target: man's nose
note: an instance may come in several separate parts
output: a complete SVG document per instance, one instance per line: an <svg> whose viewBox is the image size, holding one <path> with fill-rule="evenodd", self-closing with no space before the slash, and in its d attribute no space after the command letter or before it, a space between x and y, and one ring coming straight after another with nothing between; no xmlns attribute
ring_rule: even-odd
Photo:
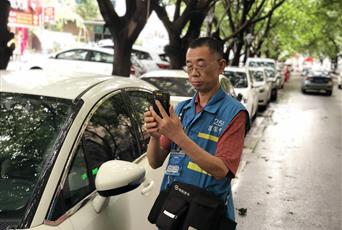
<svg viewBox="0 0 342 230"><path fill-rule="evenodd" d="M188 75L193 76L198 76L199 74L199 70L198 72L197 68L193 67L195 68L190 69L192 70L188 72Z"/></svg>

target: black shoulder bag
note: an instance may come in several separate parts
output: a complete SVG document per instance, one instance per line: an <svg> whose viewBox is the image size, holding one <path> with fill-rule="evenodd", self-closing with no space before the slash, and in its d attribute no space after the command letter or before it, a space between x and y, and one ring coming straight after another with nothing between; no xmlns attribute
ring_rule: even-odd
<svg viewBox="0 0 342 230"><path fill-rule="evenodd" d="M149 214L148 219L150 223L155 224L162 230L186 230L190 229L203 230L235 230L236 226L236 223L226 217L226 208L223 200L220 199L210 192L206 190L193 185L179 182L173 182L168 189L161 192L157 198Z"/></svg>

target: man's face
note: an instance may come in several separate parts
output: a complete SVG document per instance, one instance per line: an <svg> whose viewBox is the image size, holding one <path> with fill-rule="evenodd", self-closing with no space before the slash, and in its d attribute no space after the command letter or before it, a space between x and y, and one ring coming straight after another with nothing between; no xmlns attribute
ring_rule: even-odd
<svg viewBox="0 0 342 230"><path fill-rule="evenodd" d="M223 59L219 59L217 55L213 52L206 46L194 48L189 48L186 55L186 65L188 70L189 80L192 85L197 91L202 92L210 92L216 90L219 86L219 74L221 74L225 66L225 62Z"/></svg>

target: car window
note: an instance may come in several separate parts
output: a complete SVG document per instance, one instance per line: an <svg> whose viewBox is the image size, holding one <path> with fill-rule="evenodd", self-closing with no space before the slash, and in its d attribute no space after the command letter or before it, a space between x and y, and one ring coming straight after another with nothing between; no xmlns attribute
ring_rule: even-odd
<svg viewBox="0 0 342 230"><path fill-rule="evenodd" d="M249 71L250 74L255 81L260 82L264 81L264 76L262 71Z"/></svg>
<svg viewBox="0 0 342 230"><path fill-rule="evenodd" d="M146 52L138 50L133 49L132 52L139 60L152 60L152 58L150 54Z"/></svg>
<svg viewBox="0 0 342 230"><path fill-rule="evenodd" d="M167 91L169 92L171 96L175 96L192 97L195 93L195 91L191 84L188 80L187 78L169 77L145 77L147 78L142 78L142 80L146 81L153 85L159 89L162 90Z"/></svg>
<svg viewBox="0 0 342 230"><path fill-rule="evenodd" d="M113 63L113 55L111 55L106 53L94 51L91 51L90 53L89 60L95 62L109 63Z"/></svg>
<svg viewBox="0 0 342 230"><path fill-rule="evenodd" d="M54 152L54 148L61 138L61 134L66 128L70 117L74 110L73 104L71 100L67 100L48 97L9 93L0 92L0 97L0 223L6 219L20 219L28 203L32 198L35 187L42 186L39 179L46 169L45 160L49 159Z"/></svg>
<svg viewBox="0 0 342 230"><path fill-rule="evenodd" d="M104 162L111 160L123 160L132 162L139 157L142 153L137 140L137 132L136 128L133 124L131 118L127 105L124 101L121 94L116 94L103 102L94 113L90 119L83 134L70 168L62 190L58 196L51 212L49 216L49 220L55 220L95 190L95 178L99 168Z"/></svg>
<svg viewBox="0 0 342 230"><path fill-rule="evenodd" d="M153 103L154 99L154 98L151 92L142 91L130 90L132 91L127 91L127 93L129 97L132 104L132 108L134 109L140 128L140 134L141 132L140 139L140 143L142 144L141 148L144 153L147 149L147 145L149 140L149 135L146 131L146 129L144 126L144 114Z"/></svg>
<svg viewBox="0 0 342 230"><path fill-rule="evenodd" d="M73 60L86 60L86 59L88 52L87 50L77 49L79 50L72 50L61 53L56 56L56 59L60 59Z"/></svg>
<svg viewBox="0 0 342 230"><path fill-rule="evenodd" d="M230 81L235 88L247 88L248 86L248 82L246 73L242 72L230 71L224 71L224 75L229 78Z"/></svg>

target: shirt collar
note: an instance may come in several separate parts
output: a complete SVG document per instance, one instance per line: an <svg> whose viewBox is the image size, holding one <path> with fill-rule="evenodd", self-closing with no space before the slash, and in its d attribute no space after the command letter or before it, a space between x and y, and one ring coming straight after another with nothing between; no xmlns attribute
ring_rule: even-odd
<svg viewBox="0 0 342 230"><path fill-rule="evenodd" d="M204 110L211 113L215 113L217 111L218 107L216 104L222 99L226 96L226 94L224 90L220 87L218 91L211 97L207 104L203 109ZM186 109L196 105L199 101L199 98L198 93L196 93L188 104L184 106L184 109Z"/></svg>

